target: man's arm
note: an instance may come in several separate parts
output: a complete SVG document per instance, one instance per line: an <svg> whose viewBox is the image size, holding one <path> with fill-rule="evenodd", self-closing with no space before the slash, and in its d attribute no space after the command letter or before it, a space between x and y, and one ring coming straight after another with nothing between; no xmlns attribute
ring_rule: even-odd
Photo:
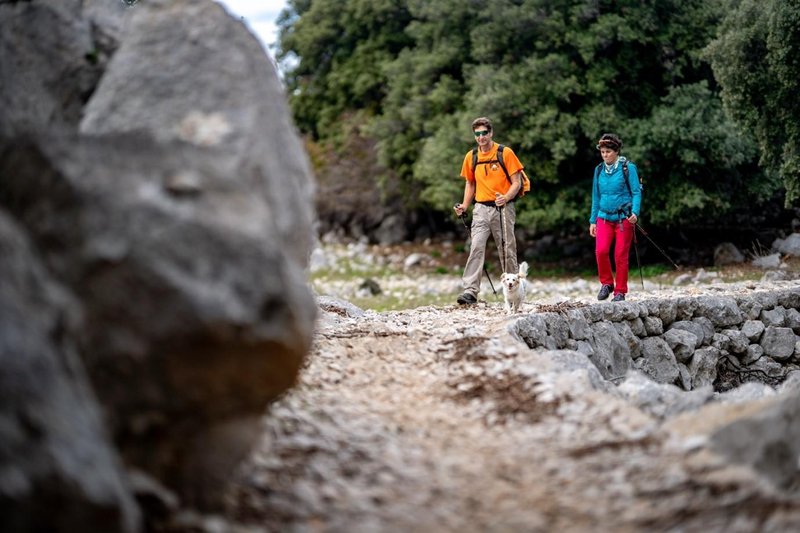
<svg viewBox="0 0 800 533"><path fill-rule="evenodd" d="M463 199L461 204L457 204L454 208L458 216L461 216L469 207L471 203L475 196L476 189L476 185L474 181L466 180L464 192Z"/></svg>
<svg viewBox="0 0 800 533"><path fill-rule="evenodd" d="M518 192L522 186L522 172L518 171L512 175L511 185L508 191L503 195L496 193L496 198L495 202L498 207L504 205L515 198Z"/></svg>

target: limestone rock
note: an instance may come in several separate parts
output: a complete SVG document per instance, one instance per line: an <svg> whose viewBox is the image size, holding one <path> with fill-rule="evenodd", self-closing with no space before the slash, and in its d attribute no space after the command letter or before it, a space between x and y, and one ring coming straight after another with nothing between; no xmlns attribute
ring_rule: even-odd
<svg viewBox="0 0 800 533"><path fill-rule="evenodd" d="M741 252L733 243L727 242L719 244L715 247L713 257L715 266L722 266L742 263L745 259L744 255Z"/></svg>
<svg viewBox="0 0 800 533"><path fill-rule="evenodd" d="M760 343L764 350L765 354L777 360L783 360L787 359L793 355L796 337L792 329L783 327L768 326L766 329Z"/></svg>
<svg viewBox="0 0 800 533"><path fill-rule="evenodd" d="M656 337L649 337L643 341L642 350L642 357L635 362L636 367L658 383L673 384L679 377L679 371L675 356L667 343L663 339Z"/></svg>
<svg viewBox="0 0 800 533"><path fill-rule="evenodd" d="M711 439L712 446L733 461L749 466L779 488L786 489L796 486L798 476L797 459L800 454L800 393L795 391L778 397L755 412L740 417L715 431Z"/></svg>
<svg viewBox="0 0 800 533"><path fill-rule="evenodd" d="M672 328L664 334L664 339L670 347L678 361L684 363L688 362L691 358L697 344L697 337L690 331L678 328Z"/></svg>
<svg viewBox="0 0 800 533"><path fill-rule="evenodd" d="M772 245L772 249L782 254L796 257L800 257L800 233L793 233L784 239L776 239Z"/></svg>
<svg viewBox="0 0 800 533"><path fill-rule="evenodd" d="M0 203L28 232L48 272L78 298L87 319L75 336L113 437L127 463L137 465L174 489L193 487L194 504L211 508L221 504L222 483L205 486L203 479L224 479L225 474L209 468L232 469L228 459L237 455L254 433L237 425L262 413L268 402L291 386L310 346L317 308L305 278L313 232L313 179L307 158L289 116L282 87L272 63L247 29L213 0L140 1L121 30L109 29L106 44L95 42L102 14L85 1L0 2L0 49L20 41L19 55L0 53L1 96L13 105L0 110L2 134L29 133L0 146ZM110 61L90 59L95 49L101 55L115 47L114 38L122 38ZM190 448L219 456L199 458L189 467ZM84 3L99 22L80 18ZM24 74L15 69L18 63L36 67Z"/></svg>
<svg viewBox="0 0 800 533"><path fill-rule="evenodd" d="M139 516L119 458L104 429L100 410L74 343L75 329L80 327L81 306L61 287L49 277L21 229L0 210L0 373L0 484L3 531L87 531L131 532L138 530Z"/></svg>

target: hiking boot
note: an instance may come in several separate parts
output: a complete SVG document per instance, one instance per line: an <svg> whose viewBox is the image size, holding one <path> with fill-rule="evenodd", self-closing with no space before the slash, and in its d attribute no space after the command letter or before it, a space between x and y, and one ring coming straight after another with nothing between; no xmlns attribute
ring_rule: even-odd
<svg viewBox="0 0 800 533"><path fill-rule="evenodd" d="M457 298L457 304L464 305L473 304L477 303L477 298L473 295L466 292L462 294Z"/></svg>
<svg viewBox="0 0 800 533"><path fill-rule="evenodd" d="M613 297L612 302L618 302L625 301L625 295L621 293L618 293Z"/></svg>
<svg viewBox="0 0 800 533"><path fill-rule="evenodd" d="M607 299L613 290L613 285L603 284L598 294L597 299L599 300L603 300Z"/></svg>

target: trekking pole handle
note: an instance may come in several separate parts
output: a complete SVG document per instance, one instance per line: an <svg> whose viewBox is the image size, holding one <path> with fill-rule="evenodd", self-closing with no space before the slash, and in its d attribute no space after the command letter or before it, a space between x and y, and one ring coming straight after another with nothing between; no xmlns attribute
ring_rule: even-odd
<svg viewBox="0 0 800 533"><path fill-rule="evenodd" d="M461 212L460 216L456 210L457 216L460 218L465 227L468 227L466 220L466 210L462 210L462 214ZM457 210L462 204L458 203L454 204L454 209Z"/></svg>

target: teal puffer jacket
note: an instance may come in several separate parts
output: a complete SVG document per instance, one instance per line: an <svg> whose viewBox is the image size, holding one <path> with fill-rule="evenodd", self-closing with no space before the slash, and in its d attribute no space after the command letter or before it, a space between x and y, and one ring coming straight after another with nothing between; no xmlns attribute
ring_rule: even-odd
<svg viewBox="0 0 800 533"><path fill-rule="evenodd" d="M629 173L628 178L628 187L625 183L623 169L623 163L627 160L623 157L619 157L617 164L610 174L606 172L602 163L595 168L592 191L592 206L589 222L594 225L598 217L610 221L619 221L631 212L639 218L642 198L637 167L632 161L627 163ZM629 211L624 215L618 211L628 205Z"/></svg>

